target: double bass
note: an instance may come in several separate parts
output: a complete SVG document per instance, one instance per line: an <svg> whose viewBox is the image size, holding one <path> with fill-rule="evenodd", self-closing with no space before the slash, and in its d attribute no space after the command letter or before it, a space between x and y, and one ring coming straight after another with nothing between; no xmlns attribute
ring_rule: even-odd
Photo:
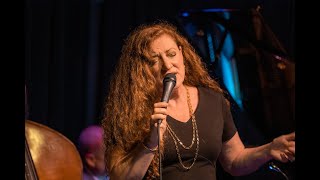
<svg viewBox="0 0 320 180"><path fill-rule="evenodd" d="M25 120L25 179L28 180L82 180L82 171L83 165L78 151L74 144L70 140L60 133L44 125L35 122L30 120Z"/></svg>

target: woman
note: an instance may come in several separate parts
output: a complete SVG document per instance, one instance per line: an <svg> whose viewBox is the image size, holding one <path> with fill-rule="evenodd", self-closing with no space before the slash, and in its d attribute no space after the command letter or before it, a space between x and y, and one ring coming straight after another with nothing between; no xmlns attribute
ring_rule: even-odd
<svg viewBox="0 0 320 180"><path fill-rule="evenodd" d="M160 133L160 146L162 162L162 179L216 179L216 161L219 160L223 168L232 175L237 176L252 173L265 163L273 159L283 162L293 161L295 156L295 133L281 136L269 143L258 147L250 148L245 148L240 138L232 118L227 100L224 97L224 93L215 80L211 78L200 58L185 37L180 34L175 27L164 21L156 24L142 25L132 32L127 38L122 50L122 54L111 82L110 89L106 104L105 115L102 124L105 132L106 156L107 168L111 179L154 179L159 178L159 163L157 121L161 118ZM176 77L176 83L168 103L160 101L162 90L162 80L168 73L174 73Z"/></svg>

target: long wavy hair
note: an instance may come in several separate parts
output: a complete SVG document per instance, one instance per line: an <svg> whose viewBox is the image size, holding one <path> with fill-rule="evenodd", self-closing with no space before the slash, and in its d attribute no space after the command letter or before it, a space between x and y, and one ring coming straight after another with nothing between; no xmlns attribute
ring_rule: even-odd
<svg viewBox="0 0 320 180"><path fill-rule="evenodd" d="M152 71L150 57L149 59L150 44L156 39L165 34L171 36L178 46L182 46L185 68L185 77L184 84L191 86L199 86L208 87L219 92L224 93L217 82L209 75L205 65L188 40L178 31L176 26L164 21L154 23L141 25L131 32L127 38L122 49L120 58L110 82L109 91L105 104L104 115L102 122L102 126L104 130L104 140L106 147L105 158L106 156L106 168L111 170L110 158L120 159L133 149L138 143L143 142L145 138L150 134L151 127L150 118L153 112L153 104L160 101L160 93L156 88L156 80ZM157 152L155 157L150 165L144 179L153 179L159 177L158 166L158 160L159 156ZM163 141L160 147L163 153Z"/></svg>

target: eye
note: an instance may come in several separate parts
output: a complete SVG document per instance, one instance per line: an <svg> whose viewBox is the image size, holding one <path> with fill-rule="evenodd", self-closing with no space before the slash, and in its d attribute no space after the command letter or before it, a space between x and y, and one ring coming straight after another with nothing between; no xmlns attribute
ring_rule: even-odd
<svg viewBox="0 0 320 180"><path fill-rule="evenodd" d="M176 52L169 52L167 55L167 56L172 58L172 57L176 56Z"/></svg>

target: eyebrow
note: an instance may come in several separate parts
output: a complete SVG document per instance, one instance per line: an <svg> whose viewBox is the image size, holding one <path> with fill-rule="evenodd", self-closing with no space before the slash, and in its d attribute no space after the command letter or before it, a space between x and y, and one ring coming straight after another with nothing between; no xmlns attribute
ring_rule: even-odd
<svg viewBox="0 0 320 180"><path fill-rule="evenodd" d="M160 55L159 54L153 51L150 52L152 53L150 53L152 57L156 57ZM165 53L167 53L172 50L178 50L174 47L171 48L165 51Z"/></svg>

